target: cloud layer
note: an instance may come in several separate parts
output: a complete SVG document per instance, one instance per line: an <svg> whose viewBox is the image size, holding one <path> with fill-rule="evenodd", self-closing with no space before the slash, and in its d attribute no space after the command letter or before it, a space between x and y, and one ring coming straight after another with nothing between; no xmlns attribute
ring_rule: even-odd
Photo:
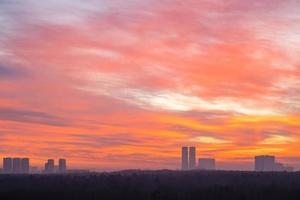
<svg viewBox="0 0 300 200"><path fill-rule="evenodd" d="M35 165L42 165L41 159L52 157L67 157L74 166L102 169L141 168L175 168L179 167L180 145L195 145L199 147L199 156L217 157L220 168L233 169L241 166L245 169L251 169L254 154L274 154L290 164L299 167L300 101L300 62L299 58L300 48L300 4L295 1L261 0L248 1L240 0L188 0L183 2L178 0L149 0L141 1L101 0L88 2L79 0L39 1L3 0L0 4L0 145L0 155L25 156L33 157Z"/></svg>

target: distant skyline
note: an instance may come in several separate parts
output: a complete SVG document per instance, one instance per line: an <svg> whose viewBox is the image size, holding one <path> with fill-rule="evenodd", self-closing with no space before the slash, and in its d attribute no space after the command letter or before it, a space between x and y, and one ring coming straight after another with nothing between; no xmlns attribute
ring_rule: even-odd
<svg viewBox="0 0 300 200"><path fill-rule="evenodd" d="M68 164L74 168L108 170L136 168L147 169L181 169L181 146L197 146L197 157L216 158L219 169L239 169L252 170L254 155L276 155L277 160L300 170L300 1L290 0L184 0L96 0L92 1L74 0L0 0L0 157L30 157L31 165L42 167L46 159L63 157L68 159Z"/></svg>

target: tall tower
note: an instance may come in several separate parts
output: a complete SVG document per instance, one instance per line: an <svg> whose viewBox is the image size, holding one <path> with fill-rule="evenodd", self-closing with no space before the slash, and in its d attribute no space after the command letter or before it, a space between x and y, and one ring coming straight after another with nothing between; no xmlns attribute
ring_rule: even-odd
<svg viewBox="0 0 300 200"><path fill-rule="evenodd" d="M182 160L182 170L187 170L189 169L188 160L188 147L182 147L182 152L181 156Z"/></svg>
<svg viewBox="0 0 300 200"><path fill-rule="evenodd" d="M59 159L59 173L65 173L67 168L66 163L66 159Z"/></svg>
<svg viewBox="0 0 300 200"><path fill-rule="evenodd" d="M13 163L12 162L12 158L3 158L3 167L4 173L12 173L12 169Z"/></svg>
<svg viewBox="0 0 300 200"><path fill-rule="evenodd" d="M29 158L22 158L21 162L22 172L22 173L26 174L29 173L29 166L30 166L29 162Z"/></svg>
<svg viewBox="0 0 300 200"><path fill-rule="evenodd" d="M51 173L49 174L54 173L54 160L53 159L49 159L47 163L45 163L45 173Z"/></svg>
<svg viewBox="0 0 300 200"><path fill-rule="evenodd" d="M195 169L196 167L196 147L189 147L189 169Z"/></svg>
<svg viewBox="0 0 300 200"><path fill-rule="evenodd" d="M21 163L21 159L19 158L13 158L13 173L21 173L22 172Z"/></svg>

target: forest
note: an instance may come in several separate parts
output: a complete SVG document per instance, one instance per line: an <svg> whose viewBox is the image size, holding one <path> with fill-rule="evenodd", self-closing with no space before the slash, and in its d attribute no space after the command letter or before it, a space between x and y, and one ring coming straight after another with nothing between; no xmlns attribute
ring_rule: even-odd
<svg viewBox="0 0 300 200"><path fill-rule="evenodd" d="M144 200L250 200L300 200L300 172L264 172L266 173L252 172L216 171L170 171L166 170L154 171L129 170L125 171L106 173L66 174L64 175L0 175L0 199L6 200L11 199L22 199L57 200L61 199L72 200Z"/></svg>

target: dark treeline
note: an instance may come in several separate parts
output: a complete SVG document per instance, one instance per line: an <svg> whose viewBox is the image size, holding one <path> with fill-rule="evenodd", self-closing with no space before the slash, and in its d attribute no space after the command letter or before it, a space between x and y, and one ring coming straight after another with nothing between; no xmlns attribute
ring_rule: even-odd
<svg viewBox="0 0 300 200"><path fill-rule="evenodd" d="M53 200L66 199L75 200L79 199L86 200L126 200L149 200L153 199L162 200L187 200L191 199L204 200L289 200L300 200L300 173L265 173L243 172L224 172L218 171L214 172L194 171L188 171L184 172L176 171L124 171L122 172L94 174L68 175L0 175L0 199L6 200L13 199L26 199Z"/></svg>

